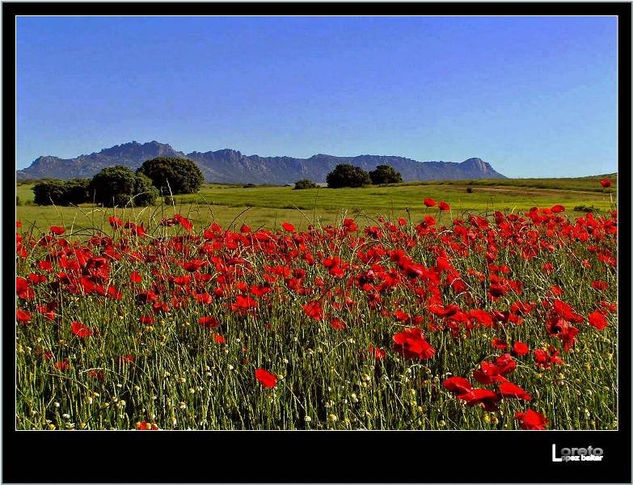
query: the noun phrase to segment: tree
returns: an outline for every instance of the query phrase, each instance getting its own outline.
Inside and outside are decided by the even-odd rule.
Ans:
[[[399,183],[403,181],[400,173],[395,170],[392,166],[388,165],[378,165],[375,170],[369,172],[369,175],[373,184],[376,185],[380,184]]]
[[[301,179],[295,183],[294,190],[318,188],[317,187],[319,186],[317,184],[308,179]]]
[[[371,180],[368,173],[359,167],[357,167],[347,164],[338,164],[334,170],[327,175],[326,180],[329,188],[354,187],[359,187],[371,184]]]
[[[117,206],[121,207],[129,205],[138,206],[145,206],[154,204],[158,194],[158,190],[152,186],[152,181],[143,174],[135,173],[130,169],[124,166],[115,166],[106,168],[94,176],[90,183],[89,189],[96,202],[107,207],[112,207]]]
[[[79,178],[66,181],[65,186],[66,193],[65,195],[66,205],[78,205],[90,201],[89,189],[90,179],[82,179]]]
[[[77,205],[89,201],[89,195],[88,186],[90,181],[87,179],[73,179],[65,181],[57,179],[52,179],[39,182],[33,188],[35,205],[57,205],[62,206]]]
[[[64,181],[56,179],[48,180],[38,183],[32,188],[34,195],[34,203],[37,205],[65,205],[65,200],[66,190]]]
[[[143,162],[145,163],[136,171],[150,178],[154,186],[159,189],[161,195],[180,194],[188,194],[197,192],[204,181],[204,176],[198,166],[192,161],[188,159],[163,157],[159,157]]]

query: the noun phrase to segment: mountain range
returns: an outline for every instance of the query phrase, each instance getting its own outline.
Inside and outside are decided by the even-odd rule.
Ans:
[[[192,159],[199,166],[207,182],[251,184],[273,184],[278,185],[291,184],[305,177],[315,182],[325,182],[326,176],[336,165],[346,163],[358,166],[367,171],[374,170],[377,165],[390,165],[400,172],[404,181],[462,179],[507,178],[494,170],[491,165],[478,158],[470,158],[460,163],[439,161],[420,162],[412,159],[396,156],[366,155],[347,157],[318,154],[309,158],[279,157],[261,157],[257,155],[245,155],[238,151],[230,149],[202,152],[195,151],[187,154],[173,149],[170,145],[153,141],[143,144],[133,141],[92,153],[68,159],[51,156],[42,156],[33,161],[29,167],[16,172],[18,180],[25,179],[57,178],[61,179],[80,178],[90,178],[107,166],[123,165],[135,170],[145,161],[157,157],[175,157]]]

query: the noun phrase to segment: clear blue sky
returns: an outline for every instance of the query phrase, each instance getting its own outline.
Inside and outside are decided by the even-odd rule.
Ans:
[[[308,157],[317,153],[347,156],[363,154],[398,155],[420,160],[460,161],[478,156],[509,177],[581,176],[617,170],[617,20],[613,18],[424,18],[414,17],[392,18],[152,18],[19,18],[17,26],[17,163],[22,169],[40,155],[71,157],[134,140],[141,142],[157,140],[184,152],[234,148],[248,155]]]

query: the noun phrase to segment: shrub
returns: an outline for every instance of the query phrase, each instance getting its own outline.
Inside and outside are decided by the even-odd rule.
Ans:
[[[294,188],[295,190],[308,189],[317,188],[318,186],[317,184],[308,179],[301,179],[295,183]]]
[[[204,181],[204,176],[198,166],[192,161],[188,159],[159,157],[144,162],[137,172],[150,178],[152,183],[163,195],[178,194],[188,194],[197,192]]]
[[[334,170],[327,175],[326,179],[328,187],[332,188],[351,187],[359,187],[371,184],[371,180],[369,174],[359,167],[357,167],[347,164],[338,164]]]
[[[386,165],[378,165],[375,170],[369,172],[372,184],[376,185],[379,184],[399,183],[403,182],[401,174],[395,170],[392,166]]]
[[[139,173],[134,173],[131,169],[119,165],[106,168],[94,176],[90,184],[90,191],[94,198],[95,202],[107,207],[132,205],[137,206],[153,205],[158,195],[158,190],[152,186],[152,181],[144,175]]]

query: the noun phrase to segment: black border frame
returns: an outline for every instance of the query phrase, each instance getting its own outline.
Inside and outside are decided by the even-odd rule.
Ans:
[[[12,238],[15,225],[10,212],[15,196],[14,174],[9,168],[15,158],[15,16],[20,15],[412,15],[618,15],[619,157],[619,219],[624,222],[619,232],[619,431],[556,431],[536,432],[452,431],[354,432],[320,431],[300,432],[236,431],[135,433],[131,432],[47,432],[14,430],[15,353],[13,325],[14,311],[8,303],[14,299],[11,280],[3,270],[3,404],[2,481],[10,483],[33,482],[479,482],[631,482],[631,313],[629,297],[631,274],[631,9],[630,3],[214,3],[2,3],[3,45],[3,231],[3,264],[13,268]],[[603,462],[557,463],[551,462],[551,446],[591,446],[604,449]]]

